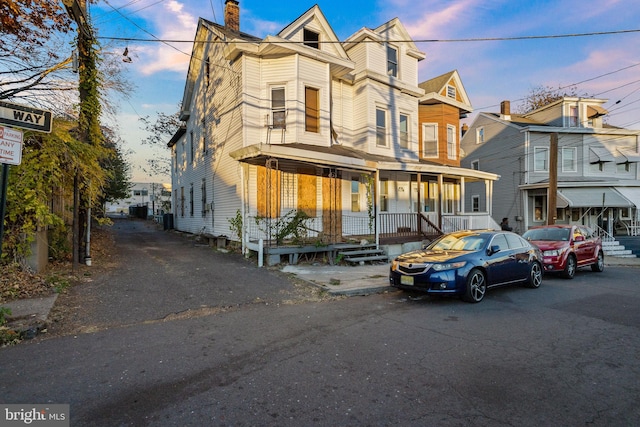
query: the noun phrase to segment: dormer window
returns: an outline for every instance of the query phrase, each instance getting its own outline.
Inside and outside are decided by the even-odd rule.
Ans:
[[[389,76],[398,77],[398,54],[397,49],[387,44],[387,73]]]
[[[579,125],[579,116],[578,111],[579,111],[577,106],[570,106],[569,109],[569,118],[568,116],[569,123],[569,127],[578,127]]]
[[[304,41],[304,45],[317,49],[319,49],[319,40],[320,36],[319,33],[309,30],[305,28],[303,33]]]

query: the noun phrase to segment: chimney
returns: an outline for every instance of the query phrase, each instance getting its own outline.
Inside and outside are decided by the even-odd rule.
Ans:
[[[467,124],[466,123],[464,124],[463,125],[461,129],[461,136],[463,136],[467,133],[469,128]]]
[[[500,110],[501,118],[505,120],[510,120],[510,114],[511,116],[510,107],[510,101],[506,100],[505,100],[500,103]]]
[[[225,0],[225,9],[224,14],[225,18],[224,22],[227,29],[234,31],[239,32],[239,24],[240,26],[239,17],[239,2],[236,0]]]

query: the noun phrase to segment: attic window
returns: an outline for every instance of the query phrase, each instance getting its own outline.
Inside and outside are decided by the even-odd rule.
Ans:
[[[398,77],[398,53],[396,49],[388,45],[387,48],[387,73],[389,76]]]
[[[447,86],[447,97],[455,99],[456,97],[456,89],[454,86],[448,85]]]
[[[306,29],[304,29],[303,37],[304,39],[304,45],[317,49],[319,49],[319,34],[316,32]]]

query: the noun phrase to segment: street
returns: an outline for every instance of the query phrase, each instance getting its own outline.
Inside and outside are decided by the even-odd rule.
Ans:
[[[0,396],[3,403],[44,403],[71,404],[71,426],[362,426],[366,425],[441,426],[624,426],[640,424],[640,286],[636,267],[609,267],[601,274],[582,268],[572,281],[546,275],[540,289],[510,287],[490,290],[482,303],[475,304],[396,291],[363,297],[330,298],[274,269],[260,268],[236,254],[226,254],[140,221],[124,219],[112,226],[118,253],[111,268],[58,298],[67,308],[66,325],[41,338],[0,349]]]

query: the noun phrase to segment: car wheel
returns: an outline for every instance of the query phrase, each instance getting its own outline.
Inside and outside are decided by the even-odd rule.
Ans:
[[[542,282],[542,277],[543,275],[541,265],[537,262],[533,262],[530,268],[530,272],[527,284],[528,287],[533,288],[539,288]]]
[[[563,273],[563,277],[567,279],[573,279],[575,275],[577,266],[577,262],[575,256],[571,255],[569,255],[567,259],[566,265],[564,270]]]
[[[468,302],[477,303],[483,299],[487,289],[486,280],[485,276],[481,270],[473,268],[470,272],[467,278],[466,289],[465,295],[463,297],[464,301]]]
[[[604,269],[604,256],[602,251],[599,251],[596,263],[592,264],[591,267],[592,271],[597,272],[602,272]]]

